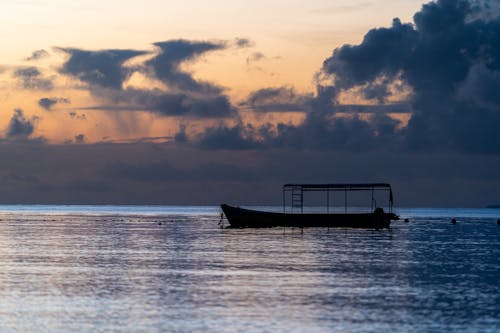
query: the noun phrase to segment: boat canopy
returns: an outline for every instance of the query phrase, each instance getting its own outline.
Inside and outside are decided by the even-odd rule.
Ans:
[[[347,190],[347,191],[352,190],[363,190],[380,189],[384,189],[391,190],[391,185],[387,183],[338,183],[334,184],[285,184],[282,189],[300,188],[305,191],[312,191],[319,190],[317,191],[334,190],[338,190],[342,191]]]
[[[326,192],[327,196],[327,207],[329,204],[328,193],[341,191],[346,193],[352,191],[372,191],[372,206],[374,202],[373,191],[389,191],[389,210],[392,211],[393,203],[393,195],[391,185],[388,183],[334,183],[332,184],[287,184],[283,185],[283,208],[285,212],[285,195],[288,191],[292,193],[292,208],[300,208],[301,212],[303,209],[303,193],[308,192],[317,191]],[[345,201],[346,211],[347,209],[347,196]]]

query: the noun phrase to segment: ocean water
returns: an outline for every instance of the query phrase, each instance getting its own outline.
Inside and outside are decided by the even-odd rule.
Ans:
[[[500,227],[495,223],[500,217],[500,209],[398,209],[397,213],[410,219],[410,223],[394,222],[391,230],[317,229],[218,229],[220,210],[215,207],[80,206],[0,206],[0,332],[338,332],[498,332],[500,328]],[[449,223],[452,217],[457,219],[456,226]]]

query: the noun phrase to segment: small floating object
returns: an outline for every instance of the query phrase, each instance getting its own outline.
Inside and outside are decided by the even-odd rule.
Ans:
[[[408,217],[407,219],[406,217],[404,220],[405,223],[408,223],[409,221]]]
[[[158,225],[162,225],[162,222],[158,222]]]
[[[456,224],[457,222],[455,218],[452,218],[451,223],[452,224]]]
[[[497,220],[497,225],[500,226],[500,219]]]

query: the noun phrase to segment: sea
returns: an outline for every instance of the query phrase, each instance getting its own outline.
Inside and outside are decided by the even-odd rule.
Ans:
[[[442,209],[406,208],[396,209],[402,220],[394,222],[389,230],[326,229],[322,228],[298,229],[220,229],[220,209],[216,207],[171,206],[72,206],[0,205],[0,332],[384,332],[500,332],[500,225],[500,209]]]

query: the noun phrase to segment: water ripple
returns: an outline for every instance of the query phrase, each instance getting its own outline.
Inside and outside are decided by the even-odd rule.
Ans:
[[[22,212],[2,212],[0,224],[0,332],[97,332],[101,331],[160,332],[169,331],[182,332],[205,331],[228,332],[448,332],[495,332],[499,326],[500,295],[497,282],[500,269],[500,228],[487,217],[462,217],[457,225],[451,225],[448,218],[441,216],[413,216],[411,223],[397,222],[392,229],[382,231],[339,229],[307,229],[221,230],[217,228],[218,213],[201,214],[199,209],[185,214],[125,214],[37,214]]]

